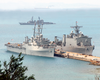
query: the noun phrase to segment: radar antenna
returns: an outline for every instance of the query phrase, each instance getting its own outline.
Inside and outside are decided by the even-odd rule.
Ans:
[[[76,22],[76,26],[71,26],[72,29],[73,27],[77,35],[78,34],[79,34],[80,29],[79,31],[79,29],[83,26],[78,26],[77,24],[77,20]]]

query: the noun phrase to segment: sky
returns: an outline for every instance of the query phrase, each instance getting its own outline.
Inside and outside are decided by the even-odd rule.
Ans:
[[[43,8],[58,9],[62,9],[67,8],[65,9],[69,8],[73,8],[71,9],[76,8],[100,8],[100,0],[0,0],[0,10],[19,10],[26,9],[24,10],[29,9]]]

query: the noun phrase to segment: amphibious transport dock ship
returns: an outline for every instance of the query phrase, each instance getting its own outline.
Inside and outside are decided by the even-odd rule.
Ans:
[[[55,47],[54,49],[54,44],[50,42],[47,38],[43,38],[42,32],[43,26],[43,25],[40,26],[39,24],[37,28],[35,24],[34,29],[34,31],[33,38],[32,36],[29,40],[28,36],[25,37],[25,41],[22,43],[8,43],[4,45],[7,46],[7,50],[13,52],[19,53],[22,52],[24,54],[32,55],[41,56],[50,57],[54,57],[54,53]],[[37,33],[35,30],[35,29],[37,29]]]
[[[92,51],[94,50],[94,47],[91,43],[91,39],[93,39],[89,37],[84,35],[82,32],[78,32],[81,31],[79,29],[83,26],[78,26],[76,21],[76,26],[71,26],[71,28],[74,28],[75,32],[74,34],[73,30],[69,35],[66,36],[64,33],[63,38],[62,42],[61,40],[60,42],[57,38],[57,36],[55,36],[55,41],[54,41],[56,44],[56,49],[67,51],[72,52],[80,53],[88,55],[92,55]]]
[[[23,25],[33,25],[38,24],[36,25],[41,24],[54,24],[56,23],[48,22],[44,22],[44,20],[40,20],[40,18],[39,16],[39,20],[36,21],[35,19],[33,22],[33,18],[32,16],[31,20],[25,23],[21,22],[18,24]]]

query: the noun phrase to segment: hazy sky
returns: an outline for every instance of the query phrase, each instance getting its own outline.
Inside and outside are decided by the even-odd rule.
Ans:
[[[42,8],[61,8],[59,9],[66,8],[100,8],[100,0],[0,0],[0,9],[5,10],[10,10],[23,9],[27,9]]]

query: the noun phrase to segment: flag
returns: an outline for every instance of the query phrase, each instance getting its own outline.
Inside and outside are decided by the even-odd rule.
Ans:
[[[10,40],[13,41],[13,39]]]

